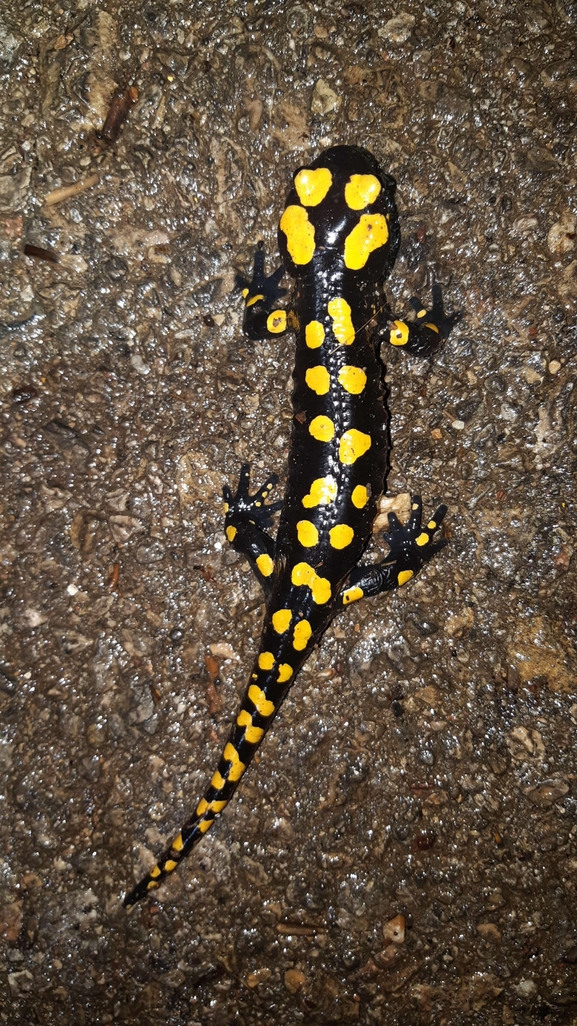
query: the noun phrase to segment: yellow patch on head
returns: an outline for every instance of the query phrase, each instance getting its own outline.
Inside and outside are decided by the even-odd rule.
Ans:
[[[304,619],[296,624],[293,635],[293,646],[295,650],[300,651],[304,650],[312,634],[312,629],[308,620]]]
[[[274,564],[272,558],[268,554],[264,553],[257,557],[256,561],[256,565],[261,574],[265,577],[270,576],[274,570]]]
[[[172,859],[168,859],[164,864],[162,868],[165,872],[169,873],[173,871],[178,865],[178,861]]]
[[[327,309],[333,323],[332,326],[333,332],[338,342],[344,345],[349,345],[353,343],[355,338],[355,332],[352,320],[351,312],[351,308],[348,302],[342,298],[336,298],[329,301]]]
[[[335,432],[334,424],[332,420],[326,416],[321,415],[314,418],[309,425],[309,432],[313,438],[322,442],[328,442],[333,439]]]
[[[285,608],[276,611],[272,616],[272,624],[275,632],[281,634],[288,630],[292,619],[292,610]]]
[[[257,712],[264,717],[271,717],[275,710],[274,703],[266,698],[264,691],[256,685],[250,685],[248,692],[248,697],[254,704]]]
[[[349,208],[355,210],[360,210],[373,203],[378,196],[381,190],[381,184],[375,176],[370,174],[361,175],[357,174],[352,174],[345,187],[345,200]]]
[[[325,330],[323,324],[318,321],[314,320],[306,324],[305,329],[305,342],[307,347],[312,349],[319,348],[323,343],[325,336]]]
[[[266,651],[260,653],[258,657],[258,665],[260,669],[266,671],[272,669],[275,661],[274,653]]]
[[[344,365],[339,372],[338,378],[339,382],[345,390],[351,394],[357,395],[362,393],[365,387],[367,380],[366,372],[361,368],[350,365]]]
[[[217,770],[213,775],[211,782],[211,787],[219,792],[225,785],[225,781],[221,773]]]
[[[389,237],[389,230],[385,216],[381,214],[363,214],[356,225],[345,239],[344,250],[344,261],[347,268],[353,270],[359,270],[365,266],[370,255],[373,251],[385,245]]]
[[[351,465],[365,453],[370,449],[372,443],[371,436],[352,427],[341,436],[339,444],[339,458],[341,462],[346,465]]]
[[[399,586],[401,586],[408,582],[414,575],[413,570],[406,570],[402,571],[398,574],[397,581]]]
[[[241,762],[239,755],[234,746],[229,742],[225,747],[223,754],[224,759],[231,763],[227,777],[228,780],[234,782],[238,781],[242,775],[246,767],[245,764]]]
[[[313,600],[316,604],[322,605],[329,601],[331,594],[331,588],[330,581],[326,578],[320,577],[313,568],[307,562],[299,562],[292,568],[291,581],[295,586],[304,585],[310,587]]]
[[[274,334],[286,331],[287,321],[287,315],[285,310],[277,310],[272,312],[271,312],[267,318],[267,327],[268,331]]]
[[[347,589],[343,592],[342,599],[344,605],[349,604],[356,601],[360,600],[364,595],[363,589],[358,586],[354,586]]]
[[[334,501],[337,496],[338,490],[336,481],[331,475],[327,475],[326,477],[315,479],[310,486],[310,492],[302,498],[302,505],[306,508],[312,508],[321,505],[327,505]]]
[[[321,365],[306,369],[305,380],[308,387],[318,395],[324,395],[329,392],[330,386],[330,376],[328,370]]]
[[[294,179],[294,183],[296,191],[301,202],[305,206],[317,206],[326,196],[332,184],[332,175],[329,169],[325,168],[311,169],[304,168],[297,173]]]
[[[430,541],[429,536],[426,532],[422,532],[415,540],[415,544],[421,547],[426,545]]]
[[[352,503],[357,508],[362,510],[369,500],[370,494],[369,489],[363,485],[357,485],[354,489],[351,496]]]
[[[230,524],[226,529],[225,533],[228,540],[231,544],[233,542],[235,537],[237,534],[237,528]]]
[[[402,346],[407,343],[409,336],[409,326],[404,322],[397,320],[393,322],[394,327],[390,329],[390,336],[389,340],[391,345],[398,346]]]
[[[330,543],[333,548],[342,549],[348,546],[352,541],[354,537],[354,530],[349,525],[341,524],[342,525],[337,525],[330,529],[329,534]]]
[[[209,828],[213,825],[215,819],[206,819],[199,822],[198,827],[199,831],[203,834],[207,832]]]
[[[318,530],[312,522],[307,520],[303,520],[298,522],[297,523],[297,534],[299,543],[304,547],[312,547],[317,545],[319,538]]]
[[[314,227],[309,221],[307,212],[302,206],[290,205],[285,209],[280,220],[280,229],[286,236],[288,253],[296,265],[304,265],[310,262],[314,254],[315,248],[315,234]]]

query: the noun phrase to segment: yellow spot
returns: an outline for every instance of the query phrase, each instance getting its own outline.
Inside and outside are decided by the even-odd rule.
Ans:
[[[384,215],[380,214],[363,214],[360,218],[358,224],[354,227],[345,240],[344,249],[344,258],[345,266],[352,270],[359,270],[365,266],[369,257],[372,252],[386,244],[389,236],[388,224]]]
[[[292,610],[284,608],[276,611],[272,616],[272,622],[275,632],[281,634],[288,630],[292,619]]]
[[[432,518],[427,524],[427,526],[428,530],[432,531],[436,530],[437,526],[438,526],[436,522]],[[418,508],[416,505],[414,508]]]
[[[347,589],[343,592],[342,598],[343,604],[349,604],[356,601],[360,600],[364,595],[363,589],[358,586],[354,586]]]
[[[231,763],[227,776],[227,779],[234,782],[239,780],[245,769],[245,764],[240,761],[239,755],[234,746],[229,742],[225,747],[223,754],[224,759]]]
[[[307,347],[313,349],[320,347],[324,341],[325,335],[325,330],[323,324],[320,322],[315,320],[308,323],[305,327],[305,342]]]
[[[395,346],[401,346],[407,343],[409,336],[409,326],[404,322],[397,320],[393,322],[395,327],[390,329],[390,343]]]
[[[224,504],[223,502],[223,510],[224,514],[227,514],[229,510],[229,504],[225,502]]]
[[[291,677],[293,673],[293,668],[288,664],[284,663],[279,665],[279,671],[277,679],[278,682],[281,683],[287,682]]]
[[[172,843],[171,847],[174,851],[179,852],[183,849],[184,845],[182,834],[179,834]]]
[[[277,310],[270,313],[267,319],[267,327],[268,331],[274,334],[286,331],[287,319],[286,311],[282,310]]]
[[[294,183],[296,191],[301,202],[305,206],[317,206],[325,198],[332,184],[332,174],[327,168],[309,169],[305,168],[298,172],[294,179]]]
[[[157,865],[150,871],[149,876],[153,878],[156,878],[161,875],[162,869]]]
[[[266,651],[259,654],[258,659],[258,664],[259,668],[266,671],[272,669],[275,660],[274,653]]]
[[[244,288],[243,290],[242,288],[242,295],[245,300],[249,293],[249,289],[248,288]]]
[[[439,333],[439,327],[436,325],[432,323],[427,323],[423,326],[425,327],[435,332],[435,333]]]
[[[308,387],[319,395],[323,395],[329,392],[330,386],[330,375],[326,368],[321,365],[306,369],[305,380]]]
[[[397,577],[398,585],[401,586],[408,582],[414,575],[413,570],[406,570],[400,572]]]
[[[333,322],[333,332],[339,343],[345,345],[349,345],[353,343],[355,338],[355,332],[351,315],[351,308],[348,302],[342,298],[335,298],[328,303],[328,312]]]
[[[275,709],[274,703],[266,698],[264,691],[255,685],[250,685],[248,692],[248,697],[254,704],[257,712],[262,716],[268,718],[274,713]]]
[[[202,817],[209,807],[208,801],[204,797],[199,803],[195,811],[196,815]]]
[[[233,542],[238,532],[236,527],[229,525],[226,529],[226,536],[229,542]]]
[[[305,618],[296,624],[293,637],[293,647],[298,651],[304,650],[312,634],[312,629],[310,623]]]
[[[344,365],[339,372],[338,379],[340,383],[347,392],[357,395],[362,393],[366,384],[367,376],[364,370],[358,367],[350,365]]]
[[[302,498],[302,505],[306,508],[310,508],[322,505],[327,505],[334,501],[337,495],[338,490],[336,480],[330,475],[325,476],[327,477],[315,479],[310,486],[310,492]]]
[[[352,503],[357,508],[362,510],[369,500],[370,495],[369,490],[366,486],[361,485],[357,485],[354,489],[351,496]]]
[[[273,573],[274,567],[273,561],[269,555],[265,553],[257,557],[256,561],[256,565],[261,574],[265,577],[269,576]]]
[[[297,534],[299,543],[304,547],[312,547],[318,544],[319,536],[318,531],[313,523],[307,520],[302,520],[297,523]]]
[[[426,545],[430,541],[429,536],[426,532],[422,532],[415,540],[415,544],[421,547]]]
[[[285,234],[287,241],[287,248],[290,256],[295,264],[302,265],[309,263],[313,256],[315,248],[314,227],[309,221],[307,213],[303,207],[295,205],[290,205],[284,211],[280,221],[280,230]]]
[[[222,790],[225,785],[225,781],[218,769],[214,774],[211,780],[211,784],[212,788],[218,791]]]
[[[177,867],[178,863],[176,860],[169,859],[164,863],[163,868],[164,871],[169,873],[173,871]]]
[[[417,318],[421,319],[423,318],[427,315],[427,311],[425,308],[421,308],[416,314]]]
[[[158,882],[154,880],[150,880],[147,885],[147,890],[150,890],[155,889],[159,887],[159,882]]]
[[[206,819],[199,822],[198,827],[199,831],[203,834],[208,831],[208,830],[212,825],[214,823],[214,819]]]
[[[352,174],[345,187],[345,200],[350,209],[356,210],[360,210],[373,203],[378,196],[381,190],[381,184],[377,178],[373,175],[364,175]]]
[[[307,562],[299,562],[293,568],[291,576],[292,583],[297,586],[302,585],[306,585],[310,587],[313,600],[316,604],[323,605],[331,598],[331,588],[330,581],[326,578],[320,577],[313,568]]]
[[[216,813],[220,813],[228,803],[226,800],[221,800],[219,801],[215,800],[210,803],[210,808]]]
[[[246,305],[247,309],[258,302],[264,300],[264,295],[259,294],[254,296],[247,300]],[[248,289],[247,292],[248,295]]]
[[[329,539],[332,547],[338,549],[342,549],[346,547],[352,542],[354,535],[354,530],[348,525],[342,524],[334,526],[329,532]]]
[[[372,442],[370,436],[353,428],[341,435],[339,446],[339,458],[341,462],[346,465],[351,465],[366,452],[371,446]]]
[[[323,415],[321,415],[314,418],[309,425],[309,433],[316,439],[322,442],[327,442],[332,440],[335,432],[334,425],[331,419]]]
[[[262,728],[254,727],[252,724],[252,715],[246,710],[241,710],[237,718],[237,722],[238,726],[246,728],[245,733],[245,740],[254,744],[258,743],[262,738],[264,734],[264,730]],[[212,803],[213,807],[218,803]],[[214,811],[219,811],[215,809]]]

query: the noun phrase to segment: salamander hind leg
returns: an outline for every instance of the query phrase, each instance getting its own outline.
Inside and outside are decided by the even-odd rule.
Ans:
[[[441,288],[436,282],[432,287],[432,295],[433,303],[431,309],[427,310],[419,298],[413,296],[409,301],[416,314],[416,322],[407,322],[400,320],[388,321],[388,342],[397,347],[402,347],[413,355],[420,356],[427,356],[435,352],[443,340],[447,338],[455,324],[461,319],[462,314],[458,312],[445,316]]]
[[[223,493],[225,516],[225,534],[231,545],[248,559],[267,596],[270,592],[274,568],[274,541],[265,529],[271,527],[273,514],[282,508],[282,500],[267,504],[266,500],[278,481],[277,475],[270,475],[266,482],[254,494],[250,495],[250,464],[244,464],[241,469],[237,491],[233,494],[228,486],[224,486]]]
[[[281,265],[271,276],[265,276],[264,247],[262,241],[255,252],[252,280],[247,280],[241,275],[237,275],[236,284],[241,289],[245,304],[243,327],[245,333],[251,340],[262,340],[284,334],[287,329],[287,314],[285,310],[278,307],[278,302],[288,291],[279,285],[285,272]]]
[[[411,515],[406,524],[402,524],[394,513],[389,514],[389,532],[383,532],[383,537],[390,547],[390,552],[381,562],[368,566],[359,566],[352,571],[347,582],[340,595],[340,600],[344,606],[366,596],[372,596],[401,586],[406,583],[437,553],[448,543],[446,538],[435,539],[435,534],[441,525],[447,510],[445,505],[440,505],[424,527],[421,523],[422,504],[419,496],[413,496]]]

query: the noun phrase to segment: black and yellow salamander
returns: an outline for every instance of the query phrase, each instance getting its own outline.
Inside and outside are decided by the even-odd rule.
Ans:
[[[393,267],[400,243],[394,179],[382,171],[372,154],[356,146],[338,146],[325,150],[313,163],[296,171],[279,224],[279,246],[284,266],[267,278],[262,245],[256,252],[252,281],[238,280],[245,299],[244,329],[251,340],[268,339],[293,331],[296,336],[293,402],[294,412],[285,502],[266,502],[277,480],[273,475],[251,495],[248,466],[242,466],[237,493],[224,489],[227,540],[249,560],[265,592],[266,611],[259,650],[237,718],[205,795],[157,864],[125,897],[124,906],[132,906],[160,884],[203,837],[227,805],[296,676],[334,617],[349,603],[404,585],[445,543],[434,539],[447,508],[441,505],[425,525],[421,525],[421,500],[414,496],[410,518],[404,525],[391,513],[386,541],[390,550],[384,559],[370,566],[360,562],[369,539],[387,468],[388,426],[379,348],[382,339],[423,357],[435,351],[460,316],[444,314],[440,288],[434,284],[432,310],[413,299],[416,316],[412,323],[393,319],[381,286]],[[279,308],[280,282],[285,270],[296,280],[290,310]],[[282,508],[276,541],[269,534],[273,513]]]

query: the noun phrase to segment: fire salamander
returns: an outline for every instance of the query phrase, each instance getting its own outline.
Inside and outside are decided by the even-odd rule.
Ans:
[[[391,513],[385,538],[390,550],[384,559],[370,566],[360,562],[369,539],[387,468],[388,428],[379,345],[382,339],[422,357],[434,352],[459,318],[459,314],[444,315],[440,288],[434,284],[431,310],[412,298],[417,317],[411,322],[392,318],[381,287],[392,268],[401,242],[393,178],[382,171],[371,153],[355,146],[336,146],[296,172],[279,225],[279,246],[284,266],[267,278],[262,243],[256,253],[252,280],[239,279],[245,302],[244,329],[251,340],[271,339],[292,330],[296,336],[293,403],[294,411],[285,502],[266,502],[278,479],[273,475],[251,495],[248,464],[242,467],[237,492],[224,488],[226,539],[249,560],[266,597],[266,612],[258,654],[236,720],[208,789],[179,833],[151,871],[126,895],[124,906],[132,906],[160,884],[203,837],[227,805],[301,667],[337,613],[351,602],[405,585],[446,542],[434,538],[447,509],[442,505],[422,527],[420,497],[413,497],[410,519],[404,525]],[[280,308],[281,282],[285,269],[296,281],[290,311]],[[282,508],[276,541],[268,534],[274,512]]]

